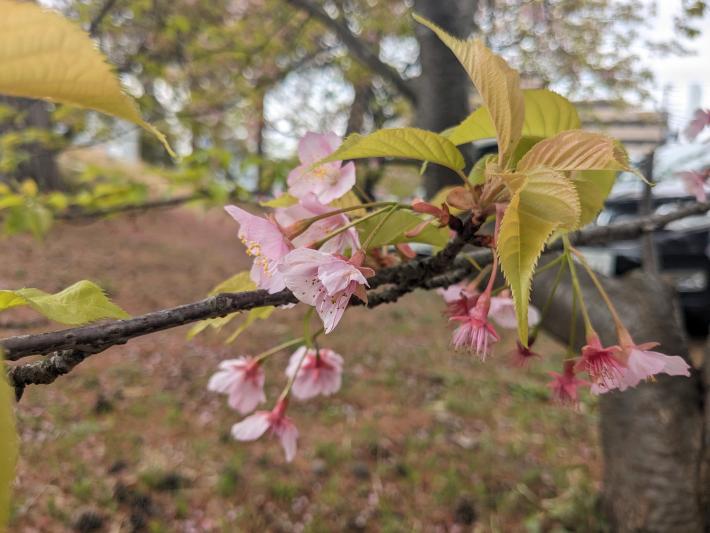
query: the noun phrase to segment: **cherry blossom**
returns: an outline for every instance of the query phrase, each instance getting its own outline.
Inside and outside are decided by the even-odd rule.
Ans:
[[[490,318],[499,326],[506,329],[517,329],[517,316],[515,312],[514,304],[509,291],[506,290],[501,292],[499,296],[495,296],[491,297],[490,312]],[[528,314],[528,325],[532,327],[538,324],[540,320],[540,312],[534,307],[529,305]]]
[[[337,135],[331,132],[324,134],[309,132],[299,141],[298,152],[301,165],[290,172],[287,179],[290,194],[298,198],[303,198],[310,194],[315,194],[321,203],[327,204],[347,193],[354,185],[356,180],[355,167],[353,162],[342,165],[341,161],[327,163],[311,169],[313,164],[326,157],[336,150],[340,145],[342,141]]]
[[[487,319],[490,307],[490,299],[489,292],[487,291],[478,297],[475,305],[464,315],[453,316],[449,319],[461,323],[453,333],[452,343],[456,349],[466,348],[478,356],[483,360],[490,354],[492,345],[500,339],[500,338],[494,327],[489,323]]]
[[[576,377],[575,372],[575,365],[573,361],[567,361],[564,363],[563,374],[551,371],[547,373],[554,379],[547,384],[551,389],[553,399],[559,403],[576,405],[578,401],[578,389],[583,386],[588,386],[589,383]]]
[[[329,349],[319,349],[317,353],[315,349],[308,349],[303,345],[292,354],[285,373],[289,377],[296,376],[293,383],[292,392],[297,399],[304,400],[320,395],[328,396],[337,392],[341,388],[343,359],[340,355]]]
[[[357,252],[351,260],[311,249],[296,249],[288,254],[279,268],[283,275],[286,285],[300,301],[313,306],[323,322],[326,334],[332,331],[339,322],[352,295],[356,294],[363,301],[367,300],[366,287],[368,286],[367,277],[374,275],[374,270],[361,266],[364,254]]]
[[[283,399],[278,401],[276,405],[272,411],[258,411],[233,426],[231,431],[232,435],[236,440],[243,441],[253,441],[258,439],[268,431],[273,435],[278,438],[285,453],[286,461],[291,462],[295,456],[297,448],[298,431],[295,425],[291,419],[285,415],[287,404],[287,400]]]
[[[283,278],[277,267],[281,260],[292,250],[292,246],[279,227],[274,221],[254,215],[236,206],[231,205],[224,208],[239,224],[238,236],[246,248],[247,254],[254,257],[254,262],[249,276],[259,288],[264,289],[273,294],[284,289],[285,285]]]
[[[680,177],[687,192],[695,197],[698,202],[703,202],[707,201],[707,194],[705,187],[709,172],[694,171],[685,171],[677,173]]]
[[[208,383],[208,390],[228,395],[228,405],[242,414],[246,414],[254,410],[258,404],[266,400],[263,388],[265,379],[263,370],[259,362],[251,357],[242,356],[235,359],[224,360],[219,365],[219,369],[210,379]]]
[[[529,347],[523,346],[520,342],[516,340],[516,348],[512,351],[513,361],[513,365],[519,367],[525,367],[535,358],[540,357],[540,355],[532,350],[532,345],[535,340],[529,340]]]
[[[640,382],[658,374],[663,373],[673,376],[681,375],[688,377],[690,373],[690,367],[681,356],[670,356],[651,350],[659,344],[654,342],[636,345],[629,333],[623,326],[619,330],[619,338],[626,365],[623,375],[623,388],[637,386]]]
[[[328,213],[334,209],[321,203],[314,194],[308,194],[301,199],[300,203],[289,207],[276,209],[275,218],[278,224],[284,227],[298,224],[303,220]],[[292,244],[296,247],[306,247],[320,240],[333,231],[351,222],[345,213],[339,213],[312,223],[307,229],[291,240]],[[353,227],[327,240],[319,249],[324,252],[341,254],[349,250],[355,251],[361,247],[357,230]]]
[[[601,394],[620,387],[623,391],[626,387],[623,378],[625,367],[620,360],[621,348],[616,345],[604,348],[597,334],[592,332],[587,338],[587,344],[582,349],[582,357],[575,367],[575,371],[586,371],[592,382],[591,390],[592,394]]]
[[[479,293],[472,284],[467,284],[463,281],[445,288],[441,288],[437,289],[437,293],[443,297],[447,307],[444,314],[450,318],[457,316],[467,315],[470,309],[474,307]]]
[[[692,141],[700,134],[705,127],[710,126],[710,109],[697,109],[694,114],[692,121],[687,126],[684,132],[687,138]]]

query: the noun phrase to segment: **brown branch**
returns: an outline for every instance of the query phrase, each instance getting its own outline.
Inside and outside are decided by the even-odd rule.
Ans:
[[[106,0],[106,1],[101,8],[96,14],[92,20],[90,24],[88,32],[91,37],[96,37],[98,32],[99,27],[104,19],[113,8],[118,0]]]
[[[11,337],[0,341],[7,359],[16,360],[32,355],[53,355],[42,360],[9,368],[8,374],[19,396],[26,385],[36,383],[50,383],[73,368],[87,357],[105,350],[111,346],[125,343],[134,338],[201,320],[270,305],[278,306],[298,301],[288,289],[272,295],[261,290],[248,292],[220,294],[194,303],[150,313],[130,319],[39,334]],[[465,225],[460,234],[438,254],[382,270],[369,280],[368,308],[396,301],[402,296],[418,288],[428,289],[450,285],[470,275],[473,268],[466,258],[458,256],[467,242],[473,242],[480,223],[472,221]],[[572,239],[577,245],[602,243],[635,238],[642,234],[659,230],[672,221],[710,211],[710,202],[694,204],[664,215],[654,215],[623,223],[587,229],[573,234]],[[477,261],[482,264],[490,260],[490,251],[476,254]],[[362,305],[355,298],[352,305]],[[375,289],[388,285],[379,292]]]
[[[309,0],[285,0],[291,5],[306,12],[312,17],[320,22],[332,31],[347,48],[353,57],[376,74],[396,87],[399,92],[412,103],[416,103],[417,95],[411,84],[406,81],[394,68],[380,60],[379,56],[372,50],[358,36],[353,33],[343,21],[331,18],[326,11]]]

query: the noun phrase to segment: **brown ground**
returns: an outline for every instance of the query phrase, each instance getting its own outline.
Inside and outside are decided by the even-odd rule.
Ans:
[[[143,338],[96,356],[53,385],[29,388],[17,409],[23,445],[14,505],[13,531],[227,531],[487,531],[596,530],[595,508],[599,460],[595,431],[596,413],[590,400],[577,412],[548,405],[545,371],[559,365],[561,348],[543,340],[538,347],[549,357],[527,372],[508,366],[509,339],[485,365],[448,349],[448,332],[437,295],[421,293],[373,311],[353,309],[327,343],[347,359],[344,389],[333,398],[292,405],[291,413],[300,430],[299,453],[293,464],[286,464],[276,443],[268,439],[252,444],[235,443],[229,436],[229,427],[241,417],[227,408],[224,398],[205,391],[205,383],[221,359],[243,353],[256,353],[299,334],[301,310],[279,312],[226,347],[215,333],[186,343],[186,327]],[[54,291],[81,279],[91,279],[107,289],[116,302],[133,314],[200,299],[217,283],[248,266],[230,219],[217,210],[209,214],[183,208],[80,225],[58,225],[42,244],[25,236],[0,241],[0,283],[12,288],[27,286]],[[283,383],[286,352],[267,364],[267,394],[272,402]],[[6,314],[0,322],[30,317]],[[3,337],[22,332],[3,328]]]

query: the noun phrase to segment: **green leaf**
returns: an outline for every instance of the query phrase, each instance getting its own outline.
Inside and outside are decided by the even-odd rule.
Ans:
[[[479,39],[464,41],[454,38],[437,25],[415,14],[414,19],[434,31],[444,44],[449,47],[465,69],[480,95],[494,126],[499,149],[499,165],[504,169],[521,136],[525,112],[525,105],[518,72],[513,69],[499,56],[495,54]]]
[[[230,293],[250,291],[256,289],[256,284],[251,279],[249,271],[244,271],[236,274],[215,286],[210,292],[209,295],[216,295],[222,293]]]
[[[581,123],[576,109],[570,101],[555,92],[545,89],[523,90],[525,115],[522,130],[522,138],[533,137],[540,139],[553,136],[563,131],[580,128]],[[441,133],[457,145],[465,144],[482,139],[495,138],[495,128],[486,107],[482,106],[472,113],[458,125]]]
[[[228,344],[232,343],[258,319],[263,320],[269,318],[276,308],[273,306],[267,306],[265,307],[259,307],[250,310],[244,322],[226,339],[225,343]]]
[[[163,134],[142,119],[134,100],[123,92],[119,80],[88,34],[77,25],[58,14],[31,3],[0,0],[0,92],[11,96],[42,99],[74,105],[102,112],[135,123],[155,135],[170,153],[174,154]]]
[[[78,282],[55,294],[49,294],[38,289],[30,288],[15,290],[0,290],[0,311],[21,305],[28,305],[51,320],[68,325],[78,325],[106,318],[129,318],[128,314],[108,299],[100,287],[90,281],[84,280]]]
[[[403,234],[421,224],[424,219],[408,211],[399,210],[390,215],[387,220],[374,237],[368,247],[375,248],[387,245],[414,242],[428,244],[438,247],[444,247],[449,239],[449,228],[439,228],[430,224],[420,233],[413,237],[407,237]],[[365,240],[386,214],[385,212],[363,222],[357,226],[361,241]]]
[[[294,205],[298,203],[298,199],[290,194],[286,193],[276,198],[266,201],[258,203],[264,207],[279,208],[284,207],[288,207]]]
[[[374,157],[390,157],[420,160],[439,164],[457,171],[463,169],[465,164],[463,156],[457,148],[447,139],[440,134],[415,128],[394,128],[380,130],[368,135],[353,134],[346,138],[339,148],[328,157],[318,162],[314,166],[333,161]]]
[[[544,167],[560,171],[597,170],[630,170],[630,165],[627,154],[621,145],[613,139],[604,135],[580,130],[570,130],[558,134],[550,138],[541,141],[531,148],[520,160],[517,166],[518,171],[523,172]]]
[[[249,272],[244,271],[236,274],[215,286],[208,294],[212,296],[222,293],[232,293],[249,291],[256,289],[255,283],[251,280]],[[239,315],[239,311],[222,317],[202,320],[193,326],[187,333],[187,339],[190,340],[207,329],[208,327],[219,330]]]
[[[578,227],[582,227],[594,221],[597,215],[602,208],[615,182],[618,172],[613,170],[600,171],[598,170],[590,170],[586,171],[572,172],[572,180],[574,185],[577,190],[581,205],[581,213]]]
[[[538,259],[548,239],[555,230],[572,228],[577,226],[581,208],[576,191],[571,181],[560,173],[546,169],[527,175],[524,183],[513,195],[503,217],[498,238],[497,248],[502,270],[511,287],[518,321],[518,331],[520,340],[526,347],[528,342],[528,307],[532,275]]]
[[[7,381],[2,361],[2,354],[0,349],[0,364],[3,368],[0,377],[0,531],[5,531],[8,523],[12,488],[15,475],[15,468],[19,447],[19,441],[16,431],[13,408],[14,402],[14,394]]]

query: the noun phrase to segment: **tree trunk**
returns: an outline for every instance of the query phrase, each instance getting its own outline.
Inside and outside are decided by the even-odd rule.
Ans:
[[[469,93],[471,82],[466,73],[453,54],[438,38],[431,30],[417,24],[415,33],[420,47],[421,76],[417,80],[417,95],[416,118],[418,127],[434,131],[441,131],[462,121],[469,112]],[[474,29],[474,14],[479,0],[415,0],[415,10],[424,17],[432,21],[456,37],[467,38]],[[460,184],[460,179],[450,170],[430,164],[424,182],[427,196],[431,197],[444,186]]]
[[[36,182],[40,190],[62,190],[64,185],[56,159],[58,153],[45,143],[39,142],[31,142],[15,148],[19,151],[24,152],[26,156],[13,172],[4,177],[4,181],[32,179]],[[41,130],[50,131],[52,125],[48,104],[41,101],[10,97],[0,96],[0,103],[14,108],[17,112],[13,121],[0,124],[0,134],[31,128]]]
[[[671,532],[686,533],[707,531],[710,526],[707,515],[708,479],[702,480],[703,430],[704,402],[700,372],[693,371],[690,378],[659,376],[655,381],[624,392],[611,392],[600,397],[600,432],[604,461],[603,503],[606,513],[613,530],[620,532]],[[604,280],[604,284],[636,342],[659,341],[663,352],[688,357],[688,348],[674,291],[656,277],[636,272],[621,280]],[[552,315],[547,318],[549,332],[566,343],[570,330],[571,290],[569,283],[561,283],[552,306]],[[590,316],[605,345],[616,343],[613,324],[607,311],[588,279],[582,279],[586,301],[590,304]],[[534,300],[538,305],[544,302],[552,283],[552,276],[545,272],[536,279]],[[710,442],[706,433],[705,442]]]

